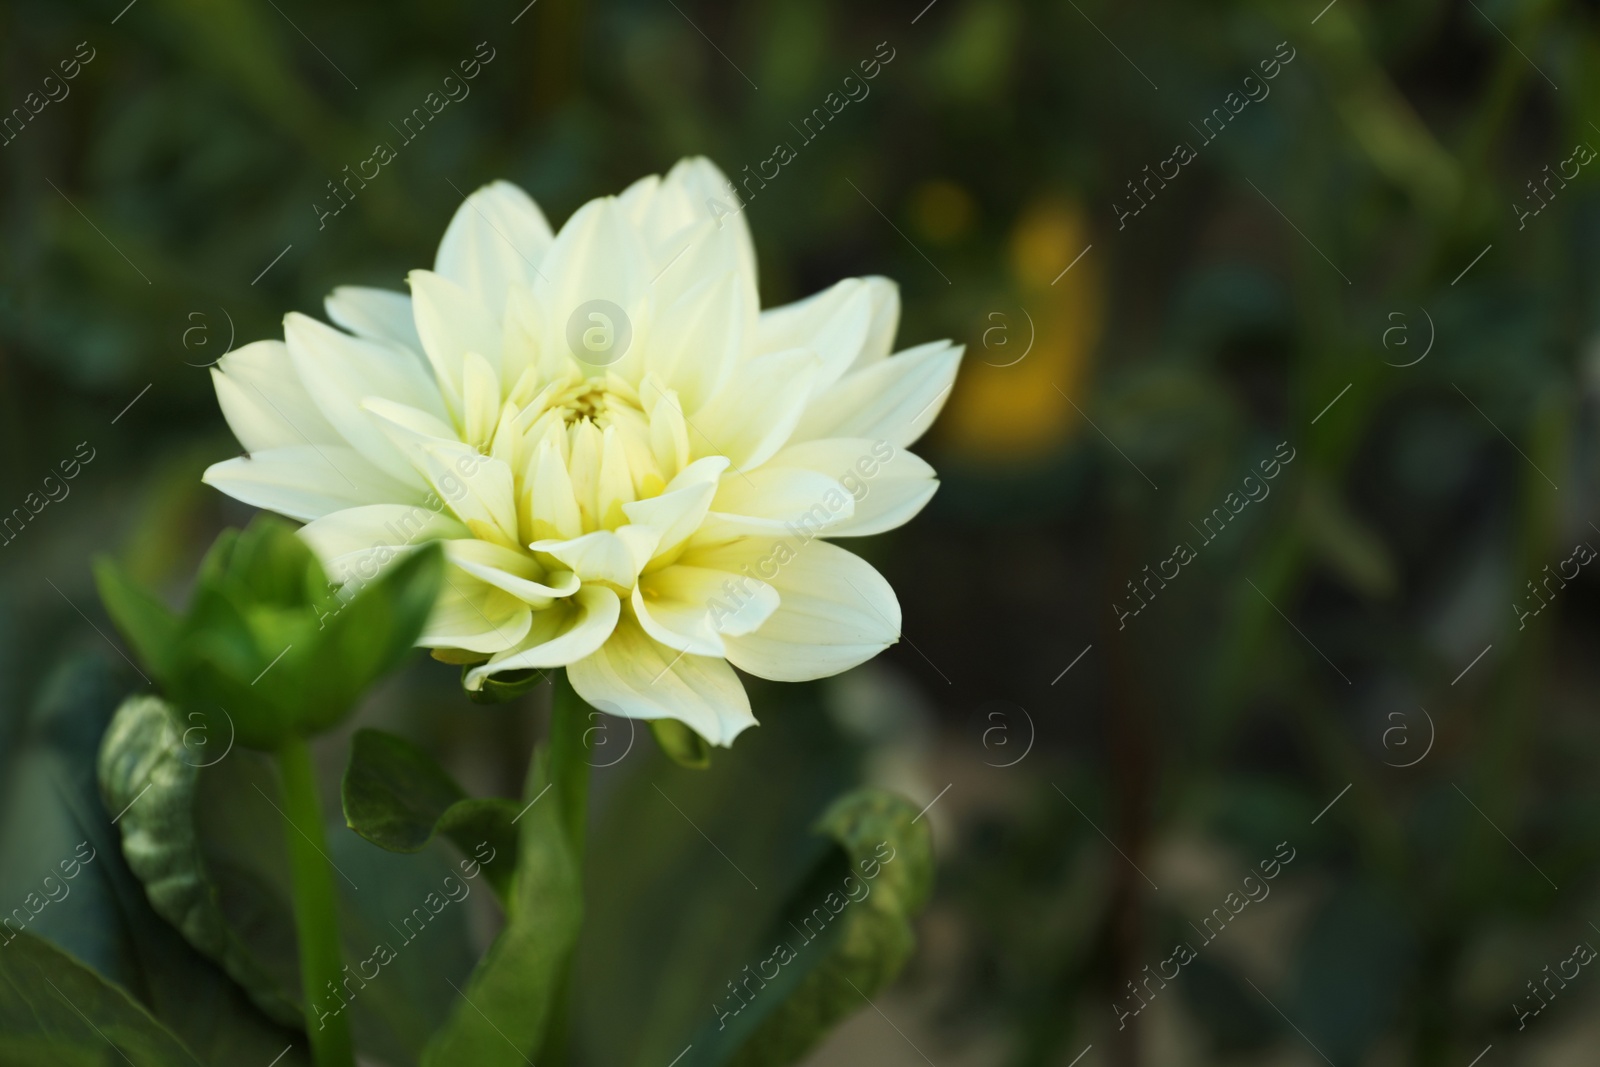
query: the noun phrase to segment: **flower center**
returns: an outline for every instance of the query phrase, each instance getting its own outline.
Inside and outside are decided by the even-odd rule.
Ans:
[[[599,530],[614,530],[630,521],[623,505],[658,495],[687,460],[687,441],[674,400],[645,405],[636,386],[616,375],[586,378],[576,374],[548,384],[529,400],[512,396],[512,408],[522,405],[512,438],[495,445],[496,454],[506,457],[512,467],[519,510],[519,539],[525,544],[534,540],[572,537]]]
[[[564,422],[569,426],[580,420],[589,420],[602,429],[611,423],[612,407],[621,404],[627,404],[642,415],[642,411],[635,400],[624,398],[612,392],[603,379],[589,379],[554,400],[551,406],[562,410]]]

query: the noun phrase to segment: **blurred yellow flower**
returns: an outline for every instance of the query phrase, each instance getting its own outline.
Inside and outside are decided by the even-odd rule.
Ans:
[[[969,362],[942,421],[944,440],[974,459],[1026,459],[1051,452],[1075,432],[1079,417],[1068,397],[1083,405],[1080,393],[1089,373],[1090,355],[1101,331],[1103,298],[1100,262],[1093,251],[1079,258],[1091,241],[1081,205],[1054,194],[1037,198],[1018,218],[1010,239],[1010,265],[1014,283],[1014,300],[997,300],[981,324],[977,359]]]
[[[976,206],[970,193],[960,185],[945,179],[929,179],[919,184],[911,193],[910,204],[914,225],[920,233],[936,243],[949,243],[966,235],[972,228],[976,218]]]

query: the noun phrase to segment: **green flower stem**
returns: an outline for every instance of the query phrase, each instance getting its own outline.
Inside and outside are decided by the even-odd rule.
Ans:
[[[589,720],[590,708],[572,688],[564,672],[555,677],[550,737],[550,775],[561,810],[561,819],[574,857],[581,867],[584,845],[590,766],[584,737],[591,724]]]
[[[554,677],[549,747],[549,773],[554,795],[559,805],[559,816],[581,883],[590,770],[584,737],[590,726],[590,707],[576,694],[563,671]],[[550,1023],[539,1064],[554,1067],[567,1063],[572,991],[573,960],[569,958],[565,964],[551,1009]]]
[[[355,1067],[348,1017],[343,1011],[329,1011],[341,1003],[328,988],[338,989],[342,980],[337,914],[337,897],[330,864],[326,854],[326,836],[308,747],[303,739],[294,738],[277,749],[277,756],[287,817],[292,826],[286,831],[293,887],[293,906],[298,939],[307,1028],[316,1067]]]

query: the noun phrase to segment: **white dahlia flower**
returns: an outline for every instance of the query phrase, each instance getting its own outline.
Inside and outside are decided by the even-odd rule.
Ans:
[[[932,423],[952,384],[962,349],[941,341],[889,355],[900,313],[896,286],[883,277],[849,279],[798,303],[760,311],[753,244],[724,175],[698,158],[582,207],[556,235],[524,191],[499,181],[470,195],[447,228],[432,269],[410,272],[410,294],[341,286],[325,302],[336,328],[295,312],[285,318],[284,339],[255,342],[224,357],[212,373],[223,414],[248,455],[211,466],[204,480],[237,499],[306,523],[301,533],[337,584],[358,587],[398,553],[438,538],[446,549],[446,581],[420,645],[466,668],[468,689],[501,672],[565,667],[575,691],[593,706],[625,717],[678,719],[712,743],[725,745],[755,720],[733,665],[762,678],[797,682],[835,674],[867,660],[897,640],[902,616],[892,588],[868,563],[823,539],[874,534],[906,523],[938,487],[931,466],[906,450]]]

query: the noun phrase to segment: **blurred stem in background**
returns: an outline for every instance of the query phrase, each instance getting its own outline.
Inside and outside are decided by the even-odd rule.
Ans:
[[[560,805],[559,816],[578,872],[580,895],[590,770],[585,740],[591,709],[573,689],[565,671],[554,672],[549,739],[551,784],[556,804]],[[569,1061],[573,968],[570,956],[563,966],[551,1012],[551,1021],[540,1063],[556,1067]]]
[[[348,1019],[337,993],[342,975],[336,897],[320,803],[308,746],[302,738],[293,738],[278,748],[277,757],[289,826],[286,831],[293,886],[293,907],[298,940],[307,1032],[317,1067],[355,1067]],[[316,1006],[331,996],[340,1002],[340,1010],[319,1013]]]

